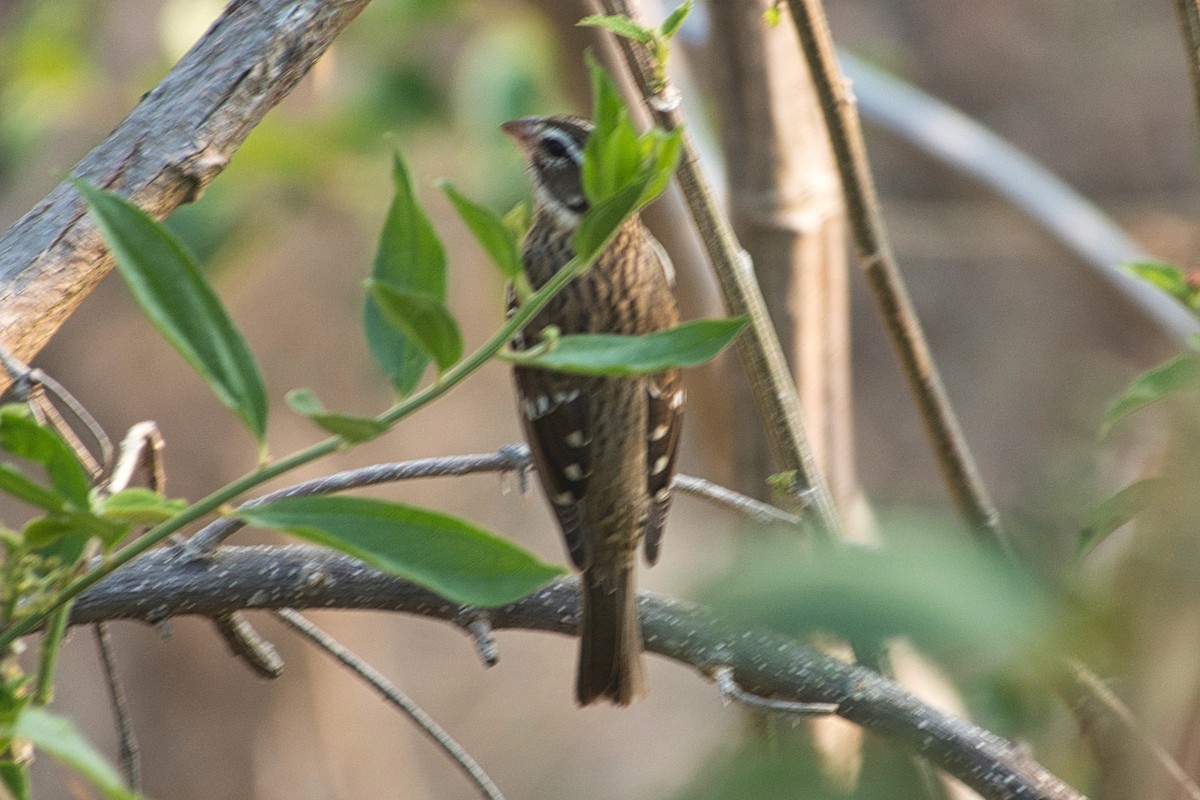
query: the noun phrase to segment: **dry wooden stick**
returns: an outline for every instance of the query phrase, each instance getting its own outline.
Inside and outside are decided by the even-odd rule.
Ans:
[[[815,84],[841,178],[851,232],[860,263],[929,436],[939,466],[958,511],[968,524],[1003,549],[1008,549],[997,512],[981,480],[954,413],[890,247],[880,213],[853,97],[838,67],[832,38],[820,0],[788,0],[788,6],[799,36],[801,48]]]
[[[129,197],[156,218],[164,217],[181,204],[192,201],[221,170],[252,129],[303,77],[336,36],[364,7],[368,0],[260,0],[256,2],[232,2],[205,35],[111,134],[73,169],[71,174]],[[29,361],[112,266],[113,262],[73,188],[64,181],[0,238],[0,341],[19,359]],[[10,380],[0,373],[0,392]]]

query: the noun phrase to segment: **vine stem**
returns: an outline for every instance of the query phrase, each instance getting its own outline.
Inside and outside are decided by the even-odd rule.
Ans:
[[[134,542],[101,560],[97,567],[76,579],[61,590],[53,606],[20,619],[0,632],[0,651],[21,637],[36,630],[45,620],[84,591],[188,525],[221,508],[242,494],[276,477],[334,452],[345,444],[345,440],[335,435],[272,463],[267,464],[213,492],[190,506],[171,519],[156,526]],[[524,303],[494,335],[470,355],[438,377],[434,383],[378,415],[376,419],[389,427],[445,394],[490,360],[521,329],[569,282],[592,266],[616,234],[619,223],[588,256],[577,255]]]

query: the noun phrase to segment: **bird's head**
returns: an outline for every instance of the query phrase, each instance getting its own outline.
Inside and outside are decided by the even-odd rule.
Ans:
[[[547,117],[527,117],[503,123],[500,129],[514,140],[525,156],[537,206],[563,227],[575,228],[590,205],[582,187],[581,170],[584,146],[593,126],[588,120],[572,116],[551,116]]]

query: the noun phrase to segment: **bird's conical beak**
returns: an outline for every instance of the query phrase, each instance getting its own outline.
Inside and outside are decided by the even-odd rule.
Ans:
[[[532,118],[522,118],[505,122],[500,125],[500,129],[514,141],[523,151],[527,151],[536,131],[536,120]]]

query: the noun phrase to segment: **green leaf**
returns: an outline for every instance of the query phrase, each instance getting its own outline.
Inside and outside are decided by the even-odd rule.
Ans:
[[[169,343],[209,385],[224,404],[235,412],[260,443],[264,443],[268,408],[265,389],[254,357],[190,254],[172,233],[136,206],[112,193],[103,191],[78,180],[74,185],[82,194],[115,257],[119,271],[142,310]]]
[[[685,20],[691,11],[694,4],[694,0],[686,0],[666,17],[660,28],[661,36],[665,39],[671,39]]]
[[[54,512],[30,521],[23,528],[23,539],[29,547],[38,551],[42,556],[56,556],[65,564],[74,564],[82,554],[87,543],[91,538],[96,538],[108,549],[121,541],[129,532],[131,525],[123,521],[101,518],[88,511],[68,511],[59,513]]]
[[[1076,544],[1076,557],[1083,558],[1110,534],[1130,521],[1141,512],[1157,503],[1169,500],[1170,482],[1160,477],[1152,477],[1132,483],[1098,505],[1091,514],[1087,527],[1081,532]]]
[[[585,193],[593,205],[601,203],[641,175],[642,154],[637,135],[614,81],[589,53],[587,59],[592,81],[593,103],[592,116],[593,130],[585,144],[581,169],[581,179]]]
[[[188,503],[181,499],[168,499],[159,493],[144,487],[131,487],[104,498],[96,509],[96,514],[103,519],[117,523],[131,525],[155,525],[170,519],[186,509]]]
[[[0,405],[0,448],[13,455],[39,464],[45,469],[54,490],[60,497],[80,508],[87,508],[89,503],[90,477],[72,448],[52,429],[39,425],[26,406],[18,404]]]
[[[464,346],[461,334],[455,321],[441,301],[425,293],[403,290],[386,283],[369,281],[368,285],[375,304],[386,322],[434,359],[440,371],[447,369],[462,357]]]
[[[629,376],[662,372],[668,369],[692,367],[705,363],[730,344],[747,324],[746,317],[693,320],[667,330],[640,336],[604,334],[570,335],[558,337],[546,352],[529,355],[524,353],[510,354],[505,357],[522,365],[578,374]]]
[[[0,782],[8,792],[14,800],[30,800],[30,789],[27,771],[24,766],[13,761],[0,761]]]
[[[68,719],[53,714],[40,707],[27,707],[19,715],[15,724],[7,728],[0,728],[0,737],[22,739],[30,742],[38,749],[50,755],[79,774],[110,800],[137,800],[137,795],[125,788],[121,779],[112,767],[76,730]]]
[[[643,135],[643,146],[648,150],[646,162],[650,175],[647,185],[639,201],[640,206],[646,205],[658,197],[668,186],[678,164],[682,151],[682,130],[678,129],[669,133],[656,128]]]
[[[49,511],[56,511],[62,508],[64,504],[64,497],[36,483],[19,470],[10,464],[0,462],[0,490],[16,498],[36,507]]]
[[[326,410],[310,389],[294,389],[286,395],[286,400],[292,410],[308,418],[327,432],[339,436],[352,443],[359,443],[371,440],[387,432],[388,426],[375,418],[347,415]]]
[[[583,262],[589,261],[598,254],[623,222],[638,209],[640,199],[645,193],[648,179],[627,184],[623,190],[591,206],[581,221],[571,244]]]
[[[590,15],[578,21],[577,26],[598,27],[620,36],[645,44],[654,41],[655,32],[640,25],[625,15]]]
[[[531,210],[528,201],[521,201],[514,205],[503,217],[502,222],[515,241],[519,242],[523,240],[531,225]]]
[[[1037,645],[1058,634],[1052,603],[1027,575],[964,537],[956,522],[925,518],[908,521],[883,520],[881,527],[887,546],[879,549],[857,547],[813,548],[791,537],[771,536],[742,543],[738,563],[711,588],[708,601],[728,615],[799,637],[828,632],[846,639],[863,653],[875,653],[880,642],[900,634],[937,658],[955,656],[974,661],[993,660],[999,665],[1026,664],[1038,654]]]
[[[512,280],[522,273],[522,267],[519,250],[519,240],[501,218],[485,207],[465,197],[450,182],[442,181],[439,185],[449,198],[462,219],[506,278]]]
[[[1160,288],[1194,312],[1200,311],[1200,287],[1189,282],[1187,274],[1178,266],[1165,262],[1155,261],[1132,262],[1121,265],[1124,269]]]
[[[371,277],[374,282],[390,285],[402,291],[421,293],[443,304],[446,298],[446,259],[443,247],[428,218],[417,204],[403,160],[398,152],[394,156],[393,176],[395,192],[380,238]],[[368,292],[364,314],[364,326],[371,352],[399,395],[406,396],[415,389],[430,360],[428,351],[408,335],[385,320],[374,292]]]
[[[1101,436],[1105,436],[1115,423],[1129,414],[1159,400],[1167,394],[1183,391],[1200,389],[1200,352],[1186,352],[1137,377],[1109,408],[1102,421]]]
[[[543,563],[518,547],[457,518],[423,509],[366,498],[330,496],[314,496],[283,499],[240,510],[235,515],[254,525],[292,533],[298,537],[342,551],[374,567],[429,588],[454,602],[479,606],[497,606],[520,599],[562,573],[561,569]]]

